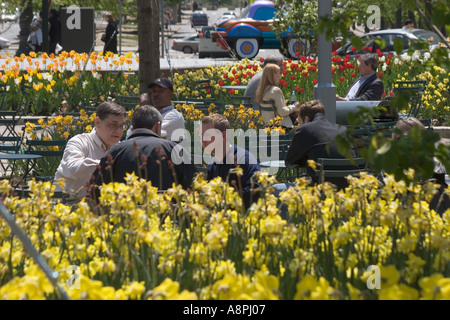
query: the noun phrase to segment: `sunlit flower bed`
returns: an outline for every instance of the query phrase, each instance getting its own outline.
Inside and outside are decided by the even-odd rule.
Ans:
[[[206,183],[200,175],[196,180],[191,193],[177,187],[160,194],[149,183],[129,175],[127,184],[108,184],[101,189],[100,206],[91,206],[84,200],[71,207],[51,201],[54,185],[30,183],[32,194],[27,200],[12,196],[9,184],[2,181],[3,202],[15,215],[15,220],[52,268],[59,272],[59,281],[71,299],[386,299],[450,299],[449,250],[450,214],[449,210],[441,217],[427,207],[434,189],[432,185],[419,186],[396,182],[390,176],[385,187],[379,190],[375,177],[350,178],[350,188],[340,192],[333,191],[330,186],[307,187],[304,179],[297,180],[296,186],[281,194],[281,199],[288,207],[288,219],[281,219],[271,187],[275,180],[265,174],[259,176],[262,197],[245,213],[239,195],[219,179]],[[13,237],[7,224],[0,218],[0,299],[56,299],[59,295],[24,250],[17,237]]]
[[[5,107],[16,110],[26,98],[30,101],[28,112],[34,115],[77,110],[98,105],[101,101],[117,99],[121,95],[137,95],[139,91],[139,80],[133,67],[139,63],[139,59],[133,52],[122,56],[114,55],[103,56],[102,53],[80,54],[73,52],[62,52],[59,56],[42,54],[39,58],[32,52],[30,56],[10,57],[0,57],[2,72],[0,72],[1,83],[5,84],[7,93]],[[449,74],[439,67],[430,68],[425,64],[429,59],[429,53],[421,55],[416,52],[411,56],[404,54],[400,56],[394,55],[384,56],[378,52],[380,64],[378,74],[385,86],[383,97],[392,96],[395,80],[417,80],[424,79],[429,82],[429,88],[423,99],[425,105],[424,116],[435,119],[441,124],[448,124],[449,93],[447,89]],[[233,103],[229,95],[240,96],[244,94],[243,90],[226,89],[222,86],[237,85],[246,85],[255,73],[261,70],[260,64],[263,58],[253,60],[245,59],[222,66],[209,67],[180,73],[175,72],[171,77],[175,85],[175,100],[184,100],[188,98],[208,98],[227,103]],[[318,79],[318,60],[301,56],[297,60],[285,60],[280,85],[287,99],[291,97],[291,92],[295,90],[298,100],[307,101],[314,99],[313,91]],[[352,82],[359,76],[356,60],[334,55],[332,59],[332,72],[333,82],[339,95],[344,96]],[[199,80],[209,80],[208,85],[213,88],[199,89]],[[29,85],[27,97],[22,95],[24,85]],[[371,48],[362,48],[369,52]]]

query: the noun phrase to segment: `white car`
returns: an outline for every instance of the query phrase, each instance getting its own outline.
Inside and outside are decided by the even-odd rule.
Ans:
[[[235,13],[231,11],[226,11],[228,12],[224,12],[221,17],[217,20],[216,25],[220,24],[221,23],[226,20],[236,18],[236,17]]]
[[[0,36],[0,50],[2,49],[6,49],[10,47],[11,44],[9,40],[5,38]]]
[[[199,58],[212,57],[230,57],[231,50],[226,50],[221,48],[217,42],[213,41],[211,34],[214,30],[214,26],[207,26],[202,28],[200,35],[198,47],[198,54]]]

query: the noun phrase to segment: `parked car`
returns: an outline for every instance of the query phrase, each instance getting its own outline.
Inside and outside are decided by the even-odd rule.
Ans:
[[[225,21],[225,20],[232,19],[236,18],[236,17],[235,13],[231,11],[226,11],[228,12],[224,12],[221,17],[217,20],[216,24],[219,24]]]
[[[272,30],[272,26],[275,14],[278,10],[273,2],[268,0],[256,0],[245,8],[239,18],[233,19],[228,19],[216,25],[216,30],[212,34],[213,39],[219,42],[223,49],[230,47],[240,59],[245,58],[252,59],[257,55],[260,49],[281,49],[282,53],[291,58],[296,58],[296,52],[302,52],[304,48],[308,48],[310,44],[301,39],[293,38],[289,32],[290,28],[279,38]]]
[[[411,44],[411,40],[417,40],[419,39],[427,41],[430,43],[429,47],[430,51],[439,45],[439,37],[436,33],[422,29],[414,29],[410,31],[405,31],[401,29],[388,29],[384,30],[381,30],[370,32],[361,36],[366,50],[355,50],[350,41],[336,51],[337,55],[345,56],[349,54],[352,59],[356,54],[360,54],[366,52],[372,46],[372,52],[376,52],[379,48],[384,55],[391,54],[395,52],[394,46],[396,39],[401,39],[403,44],[403,48],[402,52],[406,52],[409,48]],[[379,44],[374,41],[377,40],[384,40],[385,44],[384,48],[380,48]]]
[[[10,42],[9,40],[5,38],[0,36],[0,49],[5,49],[9,48],[11,43]]]
[[[222,48],[218,43],[220,40],[217,42],[212,39],[211,33],[215,30],[214,26],[207,26],[203,27],[200,33],[200,36],[198,48],[198,58],[215,57],[231,57],[231,51],[227,48]]]
[[[207,26],[208,24],[208,18],[206,13],[202,11],[195,11],[190,18],[192,27],[199,26]]]
[[[195,53],[193,52],[198,52],[199,42],[199,37],[198,33],[193,35],[187,36],[181,39],[175,40],[173,40],[173,42],[172,49],[175,50],[184,52],[186,54]]]

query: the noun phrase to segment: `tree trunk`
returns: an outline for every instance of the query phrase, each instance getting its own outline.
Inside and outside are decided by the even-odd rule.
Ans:
[[[22,9],[19,20],[20,31],[19,34],[19,47],[16,52],[16,56],[20,56],[22,53],[26,54],[30,53],[27,45],[27,41],[28,37],[31,32],[30,25],[32,21],[33,15],[33,7],[32,0],[21,0],[20,8]]]
[[[148,85],[161,74],[160,65],[160,42],[159,35],[160,25],[158,0],[137,0],[137,7],[138,41],[139,63],[139,69],[140,93],[148,92]]]

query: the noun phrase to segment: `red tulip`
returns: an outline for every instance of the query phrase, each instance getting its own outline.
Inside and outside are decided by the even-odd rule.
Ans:
[[[337,55],[337,51],[336,50],[332,52],[333,55]]]
[[[290,76],[291,80],[295,80],[295,76],[293,75]]]
[[[355,77],[357,75],[355,73],[351,73],[351,77]]]
[[[299,87],[297,85],[295,88],[296,91],[299,91]]]
[[[261,64],[262,63],[264,62],[264,58],[262,56],[260,59]]]
[[[317,84],[318,82],[317,78],[316,80],[315,78],[313,81],[314,84]]]
[[[300,52],[296,52],[295,54],[297,57],[300,56]]]
[[[239,84],[241,83],[239,79],[237,79],[236,82],[237,85],[241,85]]]
[[[304,92],[304,88],[301,88],[300,91],[302,94]]]
[[[379,72],[378,75],[379,78],[382,78],[383,74],[382,72]]]
[[[344,82],[345,78],[344,77],[340,77],[340,81],[343,82]]]
[[[225,73],[223,76],[224,79],[227,79],[228,77],[227,73],[226,75]]]
[[[219,86],[223,86],[223,84],[224,84],[222,80],[219,80],[218,82]]]

